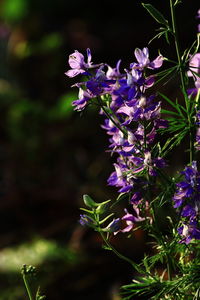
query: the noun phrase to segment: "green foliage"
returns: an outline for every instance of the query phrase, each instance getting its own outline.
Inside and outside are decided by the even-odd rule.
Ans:
[[[166,26],[168,26],[168,21],[166,19],[154,6],[150,4],[142,3],[143,6],[149,13],[157,22]]]

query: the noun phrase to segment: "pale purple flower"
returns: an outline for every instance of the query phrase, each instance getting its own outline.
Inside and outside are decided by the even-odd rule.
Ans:
[[[70,55],[69,54],[69,58],[68,62],[71,68],[71,69],[66,72],[65,75],[67,75],[69,77],[74,77],[80,74],[82,74],[86,72],[88,68],[95,68],[99,66],[100,66],[100,64],[96,65],[93,65],[91,61],[91,52],[89,48],[87,50],[87,62],[85,62],[85,59],[83,54],[76,50],[75,51],[75,52]]]
[[[149,56],[149,51],[147,47],[144,47],[142,50],[138,48],[136,48],[134,53],[138,63],[133,63],[131,64],[131,68],[136,69],[138,68],[141,69],[147,68],[152,69],[156,69],[161,67],[164,59],[162,55],[159,55],[156,59],[151,62],[150,63]]]
[[[122,218],[122,220],[126,221],[126,225],[128,225],[123,229],[120,231],[122,232],[128,232],[132,230],[135,225],[135,223],[144,221],[145,219],[145,218],[140,216],[140,211],[138,207],[134,205],[133,204],[133,208],[134,214],[130,214],[127,210],[128,209],[125,209],[125,213],[126,213]]]
[[[75,106],[75,110],[80,111],[82,111],[84,109],[88,102],[93,96],[90,92],[90,91],[83,90],[82,88],[79,88],[79,99],[72,102],[72,105]]]
[[[200,89],[200,57],[200,53],[196,53],[195,55],[190,58],[189,65],[189,71],[187,73],[188,77],[193,77],[195,85],[195,89],[193,89],[189,90],[189,94],[196,94],[198,90],[199,89]]]
[[[107,78],[112,80],[113,79],[119,79],[123,77],[124,75],[125,74],[121,74],[119,69],[120,67],[121,61],[120,59],[117,63],[115,68],[113,68],[108,65],[105,65],[109,68],[108,69],[106,73],[106,76]]]

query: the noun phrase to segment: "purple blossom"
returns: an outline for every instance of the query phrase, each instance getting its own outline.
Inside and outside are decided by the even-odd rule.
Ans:
[[[125,228],[120,231],[122,232],[128,232],[132,230],[135,225],[135,223],[144,221],[146,219],[144,218],[139,215],[140,213],[140,211],[138,207],[137,206],[133,206],[133,208],[134,214],[130,214],[127,210],[128,209],[125,209],[125,213],[126,213],[122,218],[122,220],[126,221],[126,226]]]
[[[200,240],[200,229],[196,226],[198,226],[197,221],[192,220],[189,224],[182,223],[184,224],[182,226],[178,228],[178,233],[183,237],[181,241],[178,243],[182,243],[189,244],[193,239],[197,240]]]
[[[149,56],[149,51],[147,47],[146,47],[142,49],[136,48],[134,53],[138,63],[133,63],[131,64],[131,68],[136,68],[143,69],[146,67],[150,69],[156,69],[161,67],[164,59],[162,55],[159,55],[156,59],[151,62],[150,63]]]
[[[84,82],[75,84],[79,89],[79,99],[72,102],[76,110],[81,111],[87,106],[91,99],[101,97],[101,103],[109,107],[109,114],[113,117],[109,119],[106,113],[100,108],[100,113],[106,117],[104,123],[101,127],[106,130],[109,137],[109,151],[118,156],[114,165],[114,170],[108,178],[108,185],[117,187],[119,193],[129,193],[130,204],[132,205],[133,212],[132,214],[125,210],[126,214],[122,218],[126,223],[127,226],[122,230],[118,230],[118,219],[114,219],[105,229],[115,233],[119,231],[123,232],[127,232],[131,230],[136,222],[140,222],[145,219],[141,215],[141,210],[146,213],[149,205],[145,199],[146,189],[149,183],[146,180],[146,174],[153,176],[157,176],[157,169],[165,167],[166,164],[163,158],[155,156],[153,150],[153,143],[157,133],[157,129],[166,127],[167,125],[165,120],[160,119],[161,103],[155,100],[155,95],[146,96],[146,90],[154,84],[156,76],[152,75],[146,76],[145,73],[146,68],[154,70],[162,66],[164,58],[160,55],[151,62],[149,58],[149,51],[146,47],[142,49],[135,49],[135,55],[137,62],[131,63],[129,69],[125,69],[123,74],[120,71],[120,66],[121,60],[119,60],[114,68],[106,64],[93,65],[91,61],[91,54],[89,48],[87,51],[87,62],[82,54],[76,51],[69,57],[69,64],[71,68],[65,75],[73,77],[79,74],[87,74],[89,78]],[[90,224],[90,220],[83,214],[80,222]],[[94,68],[93,72],[87,70],[92,68]]]
[[[197,53],[191,57],[189,63],[189,71],[187,73],[188,77],[192,77],[194,81],[195,87],[195,88],[188,90],[189,94],[197,94],[198,90],[199,88],[200,90],[200,76],[199,78],[200,72],[200,53]]]
[[[129,179],[126,173],[127,169],[122,165],[123,164],[119,165],[115,163],[114,165],[115,169],[115,172],[111,173],[110,177],[108,179],[108,184],[112,186],[120,187],[119,192],[129,192],[133,187],[133,182],[130,177]]]
[[[94,225],[94,220],[87,215],[85,214],[81,214],[80,217],[79,223],[83,226],[90,226]]]
[[[120,218],[116,218],[118,219],[114,219],[106,226],[108,227],[104,228],[104,231],[116,234],[119,232],[120,228]]]
[[[200,231],[197,220],[200,212],[200,174],[197,169],[197,164],[194,160],[191,165],[186,167],[182,173],[184,176],[184,180],[176,184],[176,190],[175,194],[173,198],[174,203],[174,207],[178,209],[182,218],[184,218],[183,226],[178,229],[178,232],[183,238],[180,243],[189,243],[193,239],[200,239]]]
[[[114,83],[113,82],[112,80],[108,80],[104,71],[103,70],[103,66],[102,66],[98,69],[97,70],[95,76],[94,76],[89,80],[86,83],[87,90],[88,89],[96,96],[103,95],[105,92],[106,87],[108,89],[110,84]]]
[[[75,110],[80,111],[84,109],[88,102],[93,96],[91,92],[86,90],[84,90],[81,88],[79,88],[79,99],[72,102],[72,105],[75,106]]]
[[[91,57],[92,58],[90,49],[88,47],[87,52],[87,62],[85,62],[85,58],[84,58],[83,54],[76,50],[75,51],[75,52],[70,55],[69,54],[69,58],[68,62],[71,68],[71,69],[66,72],[65,75],[67,75],[69,77],[74,77],[80,74],[82,74],[86,72],[88,68],[95,68],[99,66],[100,66],[100,64],[96,65],[93,65],[91,61]]]
[[[125,74],[121,74],[119,69],[120,67],[121,61],[120,59],[117,63],[115,68],[113,68],[106,64],[106,65],[108,68],[108,69],[106,73],[106,77],[111,80],[115,79],[119,79],[123,77],[124,75]]]

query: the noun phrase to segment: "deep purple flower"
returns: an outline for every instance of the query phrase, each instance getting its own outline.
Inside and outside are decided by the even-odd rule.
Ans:
[[[174,202],[174,207],[178,209],[182,218],[184,218],[183,226],[178,229],[179,234],[183,236],[181,243],[189,243],[193,239],[200,239],[200,230],[198,224],[198,219],[200,211],[200,174],[197,169],[197,165],[196,161],[193,161],[191,166],[187,166],[183,172],[181,172],[184,176],[184,180],[176,184],[176,190],[175,194],[173,198]]]
[[[104,73],[103,68],[104,66],[102,65],[101,67],[96,70],[96,74],[91,79],[86,82],[86,86],[88,90],[89,89],[94,96],[97,96],[102,95],[106,92],[108,92],[110,85],[114,83],[116,81],[110,80],[106,77],[105,71]]]
[[[104,228],[104,231],[116,234],[119,232],[120,228],[120,218],[116,218],[118,219],[114,219],[106,226],[108,227]]]
[[[139,203],[139,201],[141,201],[143,197],[142,196],[141,192],[140,191],[136,191],[133,195],[130,201],[132,205],[133,203],[134,205]]]

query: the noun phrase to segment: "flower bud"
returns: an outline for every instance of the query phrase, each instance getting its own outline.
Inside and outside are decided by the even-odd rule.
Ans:
[[[88,195],[83,195],[83,200],[86,206],[88,206],[90,208],[95,208],[99,205]]]
[[[117,233],[120,229],[120,218],[116,218],[118,219],[113,219],[109,225],[105,228],[104,227],[104,231],[112,233]]]

